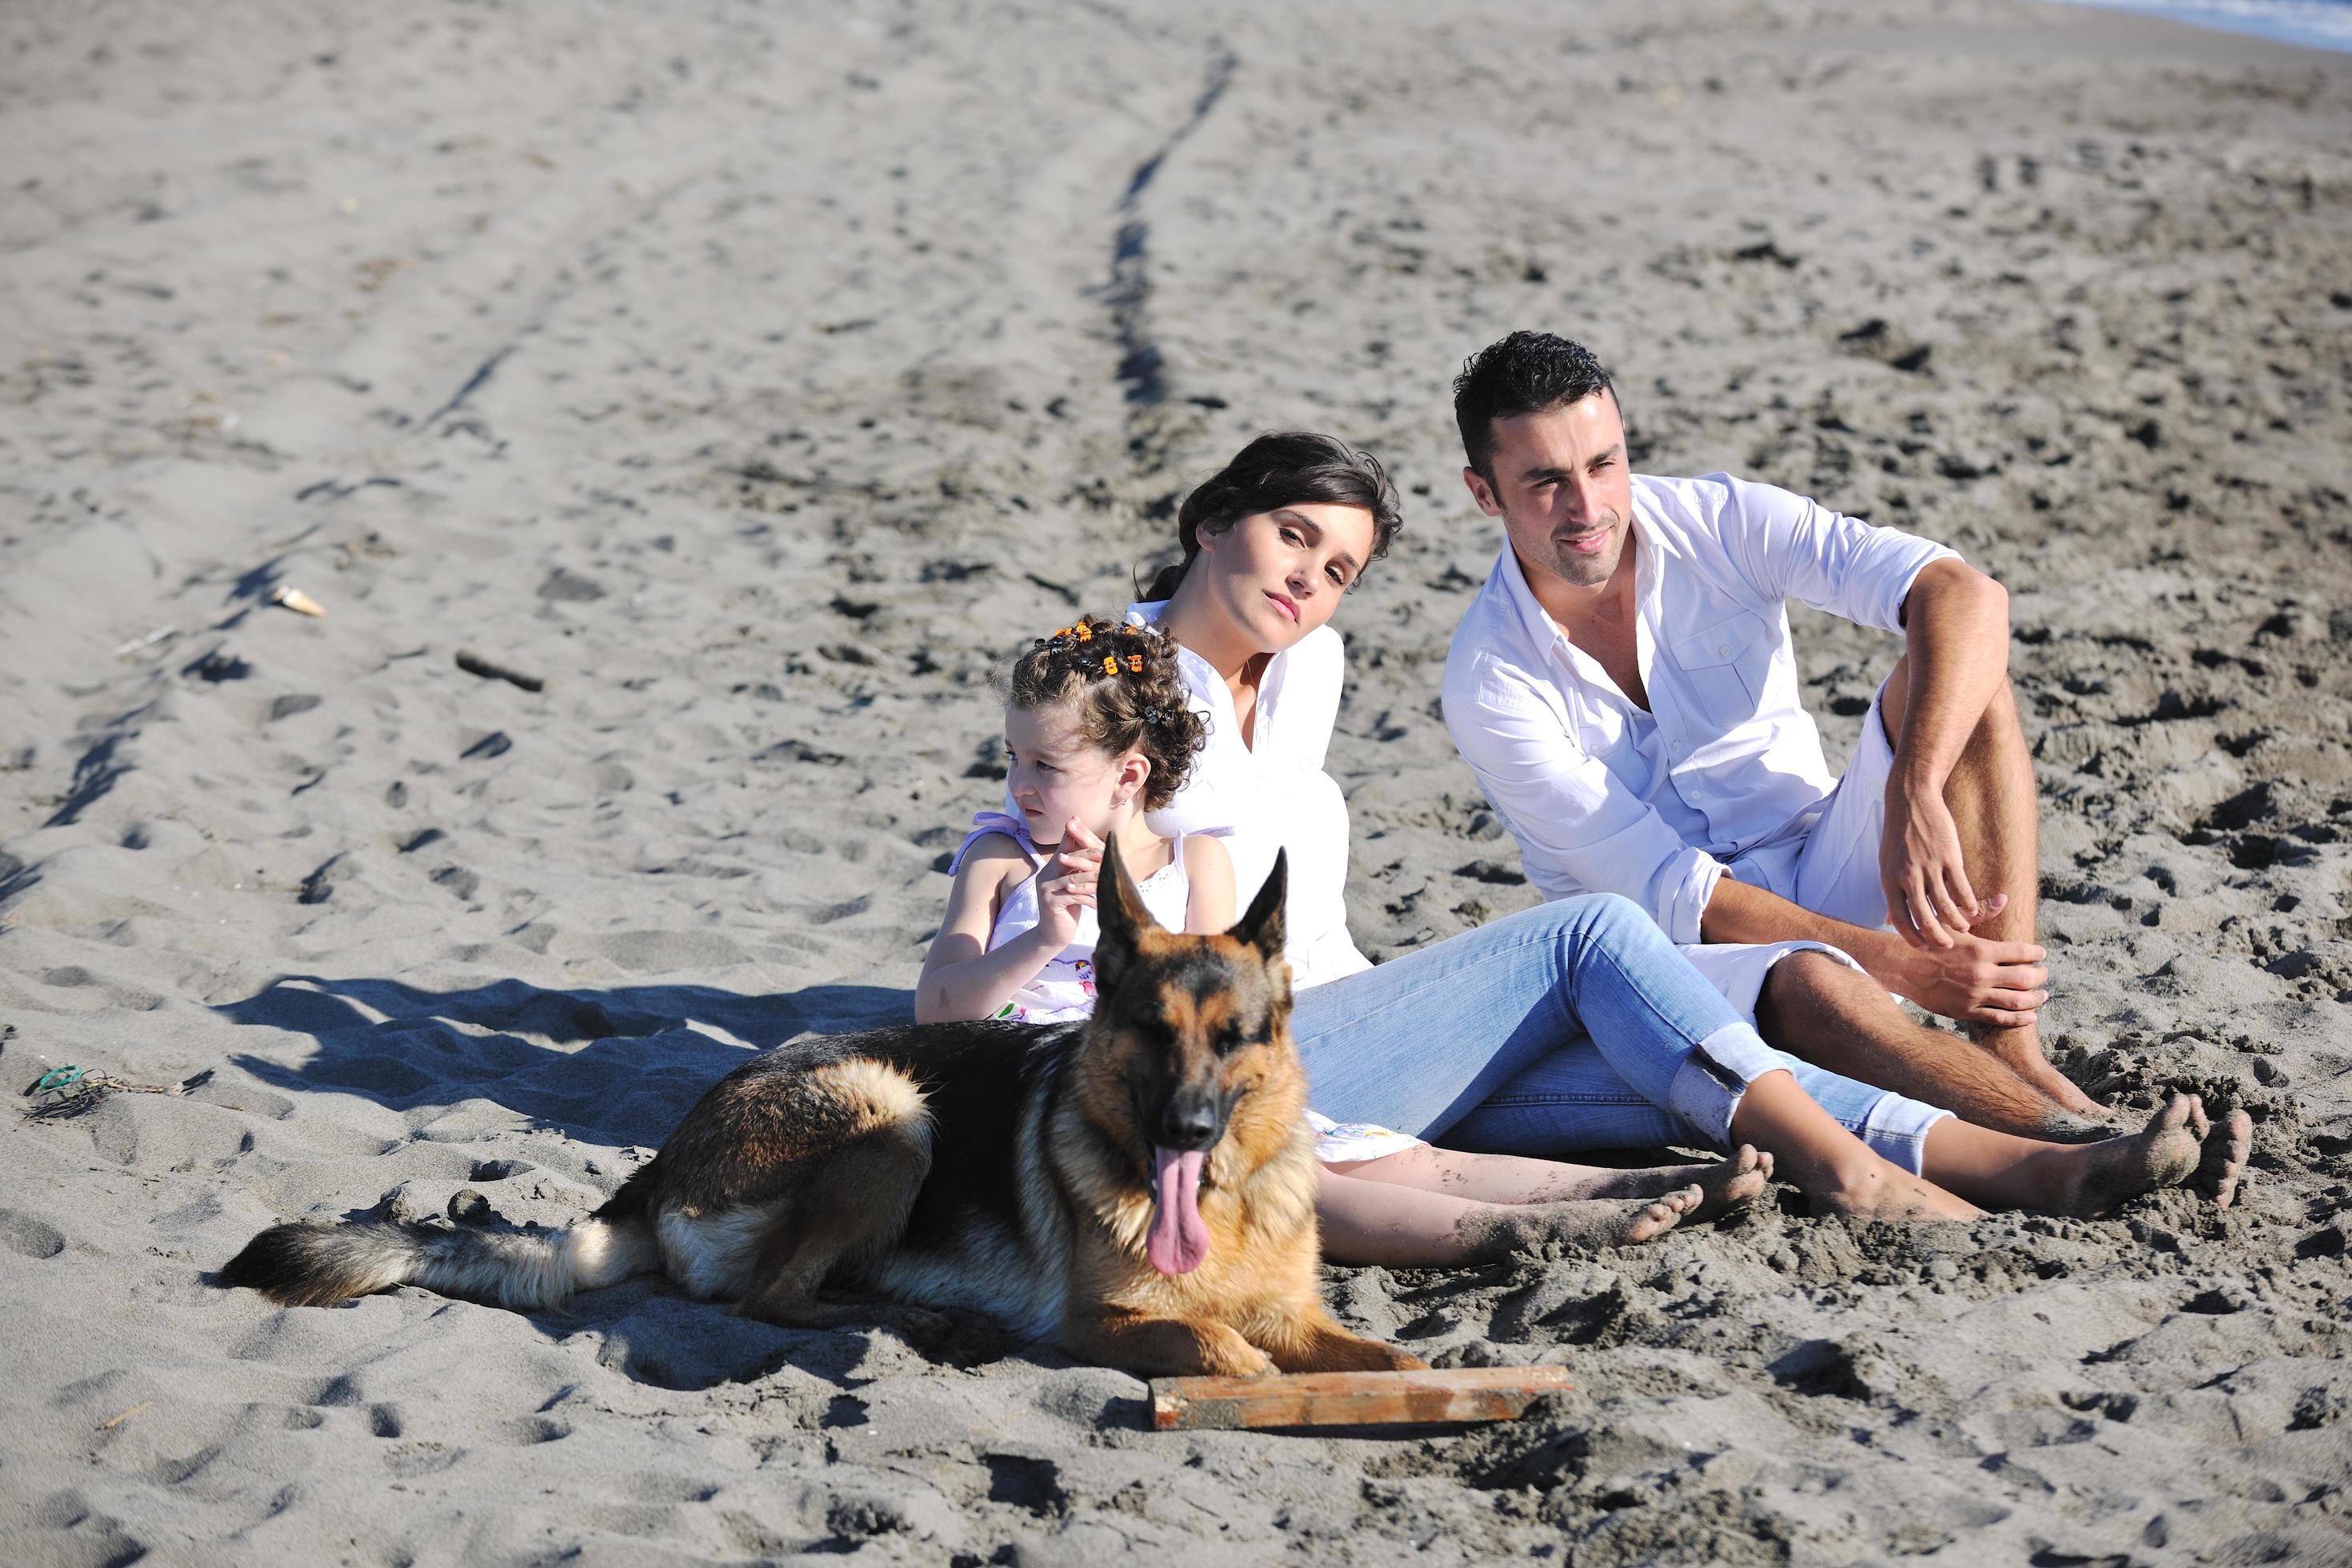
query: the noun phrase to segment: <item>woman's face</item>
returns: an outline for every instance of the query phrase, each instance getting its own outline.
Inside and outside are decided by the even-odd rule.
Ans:
[[[1075,700],[1035,709],[1006,708],[1004,726],[1008,789],[1034,843],[1049,852],[1059,845],[1066,824],[1074,818],[1099,838],[1109,835],[1115,805],[1121,797],[1133,798],[1150,764],[1136,752],[1116,758],[1086,742],[1078,724]]]
[[[1302,502],[1243,518],[1223,532],[1199,534],[1200,552],[1189,573],[1204,574],[1203,591],[1264,652],[1282,652],[1329,620],[1344,591],[1355,582],[1370,559],[1376,531],[1372,515],[1366,509],[1339,503]]]

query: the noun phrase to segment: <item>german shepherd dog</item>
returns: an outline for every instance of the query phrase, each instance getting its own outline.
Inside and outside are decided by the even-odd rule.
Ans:
[[[740,1066],[707,1092],[653,1159],[586,1221],[548,1235],[478,1232],[387,1223],[279,1225],[257,1236],[217,1276],[290,1305],[327,1305],[404,1283],[515,1309],[557,1309],[570,1294],[657,1269],[690,1295],[732,1302],[738,1313],[793,1328],[873,1322],[877,1309],[824,1298],[843,1288],[923,1308],[975,1308],[1080,1360],[1150,1375],[1422,1368],[1419,1359],[1342,1329],[1322,1304],[1306,1084],[1288,1031],[1291,994],[1284,946],[1284,860],[1232,931],[1205,938],[1167,933],[1144,909],[1112,843],[1098,879],[1097,1010],[1088,1021],[1050,1026],[984,1022],[909,1026],[793,1042]]]

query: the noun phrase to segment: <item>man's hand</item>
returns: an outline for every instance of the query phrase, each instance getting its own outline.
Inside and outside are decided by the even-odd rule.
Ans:
[[[1948,950],[1979,921],[1995,915],[2008,903],[2005,892],[1979,901],[1967,877],[1957,825],[1939,791],[1910,791],[1893,779],[1887,788],[1885,825],[1880,846],[1882,881],[1892,925],[1909,945],[1921,950]]]
[[[2020,1026],[2036,1022],[2036,1010],[2048,999],[2044,948],[2032,943],[1990,942],[1963,932],[1951,937],[1949,946],[1893,950],[1892,973],[1879,973],[1881,983],[1932,1013],[1963,1022],[2000,1026]]]

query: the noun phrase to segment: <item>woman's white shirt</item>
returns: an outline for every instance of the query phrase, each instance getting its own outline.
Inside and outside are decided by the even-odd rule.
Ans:
[[[1286,953],[1297,988],[1318,984],[1371,967],[1347,933],[1345,901],[1349,835],[1346,801],[1323,767],[1345,682],[1345,647],[1338,633],[1324,626],[1271,658],[1260,682],[1251,742],[1244,741],[1227,683],[1203,659],[1179,646],[1176,658],[1192,708],[1207,721],[1209,734],[1185,786],[1169,805],[1146,816],[1147,826],[1165,837],[1196,831],[1221,837],[1234,863],[1237,907],[1245,908],[1270,871],[1277,849],[1288,850]],[[1129,623],[1156,626],[1168,606],[1166,600],[1129,605]]]

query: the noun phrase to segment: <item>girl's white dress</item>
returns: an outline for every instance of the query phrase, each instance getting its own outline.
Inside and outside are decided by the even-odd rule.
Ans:
[[[1081,914],[1074,939],[1010,999],[993,1018],[1043,1025],[1084,1018],[1092,1013],[1096,997],[1092,957],[1100,931],[1093,910],[1086,909]],[[1031,865],[1031,873],[1003,899],[986,947],[992,952],[1037,925],[1040,913],[1036,883],[1048,856],[1032,841],[1023,819],[1015,816],[984,813],[975,816],[973,827],[958,851],[950,870],[959,867],[976,841],[993,833],[1011,837]],[[1190,885],[1183,866],[1181,833],[1171,834],[1171,862],[1137,883],[1145,908],[1167,929],[1181,931],[1185,924]]]

